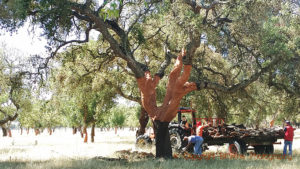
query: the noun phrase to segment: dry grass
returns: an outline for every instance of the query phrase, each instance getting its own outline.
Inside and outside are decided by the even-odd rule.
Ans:
[[[293,169],[299,168],[300,164],[300,134],[299,130],[297,131],[293,146],[294,154],[293,159],[289,160],[275,159],[271,160],[267,159],[260,159],[252,156],[248,156],[244,159],[221,159],[217,158],[213,160],[192,160],[178,159],[168,160],[148,158],[149,159],[131,159],[128,161],[110,161],[92,158],[98,156],[115,157],[114,152],[119,150],[130,149],[134,150],[134,132],[124,131],[120,131],[118,136],[111,132],[101,133],[99,130],[96,134],[96,142],[93,144],[83,144],[79,135],[72,135],[70,130],[55,132],[53,136],[49,137],[46,133],[36,137],[31,135],[19,136],[15,134],[15,138],[1,138],[0,153],[0,168],[3,169],[9,168],[16,169],[57,169],[66,168],[71,169],[76,168],[85,169],[98,168],[121,169],[129,168],[138,169],[158,169],[197,168],[209,169],[214,168],[222,169],[225,168],[236,169],[245,168],[250,169],[254,168],[273,169],[280,169],[284,168]],[[210,152],[220,151],[218,152],[226,151],[224,147],[218,148],[212,147]],[[277,154],[281,154],[283,145],[276,145],[275,148]]]

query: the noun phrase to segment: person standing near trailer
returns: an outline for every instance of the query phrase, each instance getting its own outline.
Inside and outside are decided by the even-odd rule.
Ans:
[[[287,153],[287,146],[289,146],[289,150],[288,155],[292,156],[292,145],[294,133],[294,129],[295,130],[291,125],[289,121],[285,121],[285,125],[284,132],[285,132],[284,139],[284,144],[283,155],[285,156]]]

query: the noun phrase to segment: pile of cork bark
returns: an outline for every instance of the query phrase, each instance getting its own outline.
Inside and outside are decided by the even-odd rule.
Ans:
[[[284,137],[284,133],[283,129],[275,128],[254,129],[250,128],[246,129],[247,128],[243,125],[237,125],[233,124],[229,125],[225,124],[223,124],[216,127],[212,127],[214,126],[204,128],[203,133],[203,137],[222,138],[227,138],[236,137],[241,138],[254,137],[258,137],[262,138],[262,137],[266,138],[270,137],[271,138],[277,138],[279,139]]]

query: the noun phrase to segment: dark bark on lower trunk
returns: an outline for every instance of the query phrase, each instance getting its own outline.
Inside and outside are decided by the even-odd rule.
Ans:
[[[136,133],[136,137],[141,136],[139,135],[144,135],[145,131],[145,129],[149,120],[149,118],[148,114],[144,108],[142,106],[140,115],[139,120],[140,126]]]
[[[172,157],[172,150],[171,145],[169,132],[168,128],[169,122],[161,122],[157,120],[155,120],[154,123],[155,132],[156,150],[156,158],[166,158],[171,159]]]
[[[8,133],[7,134],[7,129],[3,127],[2,126],[3,137],[6,137]]]

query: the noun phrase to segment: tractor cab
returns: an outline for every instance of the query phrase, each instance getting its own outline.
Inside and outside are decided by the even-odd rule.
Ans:
[[[186,132],[186,134],[187,136],[192,135],[195,133],[196,125],[196,114],[195,116],[196,111],[193,109],[186,107],[180,107],[178,110],[178,123]],[[186,120],[186,122],[183,121]]]

